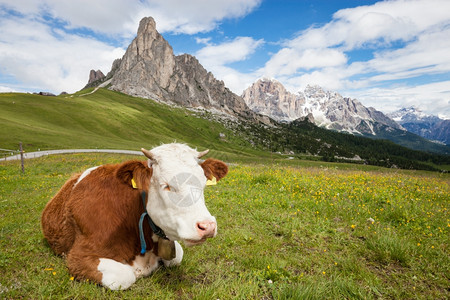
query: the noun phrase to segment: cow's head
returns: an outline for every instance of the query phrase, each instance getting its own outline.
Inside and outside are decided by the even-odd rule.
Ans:
[[[148,163],[152,171],[148,195],[147,210],[152,219],[165,233],[170,240],[182,240],[188,245],[200,244],[210,237],[214,237],[217,232],[217,223],[215,217],[211,215],[205,204],[203,191],[208,180],[219,180],[227,174],[229,168],[221,161],[213,159],[199,160],[204,155],[209,151],[199,152],[183,144],[167,144],[155,148],[149,151],[142,148],[143,153],[149,158]]]

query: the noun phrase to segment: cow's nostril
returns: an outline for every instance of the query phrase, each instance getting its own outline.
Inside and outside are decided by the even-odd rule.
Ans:
[[[202,231],[208,231],[210,229],[215,227],[215,223],[213,222],[198,222],[197,225],[198,229]]]
[[[205,222],[198,222],[197,225],[198,231],[200,235],[202,238],[213,237],[215,233],[216,225],[216,223],[212,221],[207,221]]]

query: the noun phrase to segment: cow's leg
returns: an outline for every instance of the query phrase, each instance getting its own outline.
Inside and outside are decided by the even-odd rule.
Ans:
[[[137,255],[132,264],[132,268],[137,279],[138,278],[145,276],[149,276],[148,275],[159,267],[159,257],[156,256],[153,252],[149,251],[142,255]]]
[[[134,270],[131,265],[121,263],[111,259],[105,258],[99,258],[100,262],[98,265],[98,270],[102,275],[101,284],[106,287],[110,288],[112,290],[126,289],[130,287],[136,280],[136,276]]]
[[[180,265],[183,257],[183,250],[180,244],[176,241],[175,242],[176,256],[174,259],[170,260],[162,260],[165,266],[168,267]]]
[[[133,269],[130,265],[121,263],[112,259],[99,257],[86,240],[79,240],[75,242],[73,247],[67,256],[67,265],[71,274],[78,279],[88,279],[100,284],[113,290],[126,289],[132,285],[136,281],[136,277],[134,273]]]

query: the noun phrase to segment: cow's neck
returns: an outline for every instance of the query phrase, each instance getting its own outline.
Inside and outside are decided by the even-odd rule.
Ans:
[[[145,218],[147,217],[152,232],[162,239],[168,240],[168,239],[163,230],[154,223],[151,218],[147,211],[146,207],[146,203],[147,193],[144,191],[141,192],[141,196],[143,203],[144,211],[141,215],[139,222],[139,232],[141,248],[141,253],[142,255],[146,253],[147,249],[146,250],[146,245],[143,228],[143,223]]]

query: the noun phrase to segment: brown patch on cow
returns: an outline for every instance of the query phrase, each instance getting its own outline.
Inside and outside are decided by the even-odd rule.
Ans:
[[[228,166],[223,162],[219,160],[208,158],[201,165],[204,171],[204,173],[207,179],[211,181],[212,177],[213,175],[217,180],[218,181],[227,175],[228,171]]]
[[[102,275],[97,269],[99,262],[99,258],[107,258],[130,264],[140,252],[139,225],[138,226],[140,216],[144,211],[144,207],[141,197],[141,191],[148,189],[152,173],[145,162],[139,161],[129,161],[121,164],[100,166],[75,185],[80,175],[73,176],[46,206],[42,215],[42,230],[50,246],[56,254],[66,254],[68,267],[71,274],[79,279],[87,278],[100,284]],[[151,238],[152,233],[148,222],[144,222],[144,233],[148,251],[154,248],[154,243]],[[130,178],[134,178],[140,189],[133,189]]]
[[[74,186],[81,174],[76,174],[69,179],[51,201],[48,202],[41,216],[41,224],[44,235],[53,251],[58,255],[62,255],[68,252],[74,241],[75,234],[73,226],[67,216],[66,209],[66,203]]]

